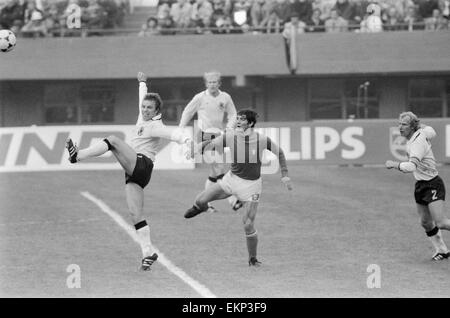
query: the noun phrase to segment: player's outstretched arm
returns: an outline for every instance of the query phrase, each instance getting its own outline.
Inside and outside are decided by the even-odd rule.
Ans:
[[[415,171],[417,167],[417,164],[414,159],[416,158],[412,158],[412,160],[403,162],[400,162],[391,160],[387,160],[385,163],[385,167],[388,169],[396,169],[402,172],[407,173]]]
[[[138,104],[139,110],[139,117],[141,117],[141,108],[143,100],[148,91],[147,84],[147,78],[146,74],[142,72],[138,72],[137,74],[137,78],[139,85],[139,106]]]
[[[268,138],[266,139],[268,139],[267,144],[268,144],[267,148],[278,157],[279,162],[280,166],[281,176],[281,180],[282,182],[289,191],[293,189],[290,178],[289,178],[288,174],[288,170],[285,156],[283,150],[275,143]]]

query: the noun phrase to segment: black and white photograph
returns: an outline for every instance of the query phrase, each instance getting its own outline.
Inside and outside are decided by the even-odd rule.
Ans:
[[[0,0],[0,298],[105,299],[118,298],[160,300],[168,313],[198,313],[211,315],[234,313],[272,313],[294,306],[294,300],[436,298],[450,298],[450,206],[447,192],[450,187],[450,0]]]

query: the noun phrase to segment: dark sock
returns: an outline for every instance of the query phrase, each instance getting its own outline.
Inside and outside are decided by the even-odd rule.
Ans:
[[[108,148],[108,150],[112,150],[113,148],[109,141],[107,141],[109,140],[105,138],[103,141],[107,144]]]
[[[257,247],[258,241],[257,232],[255,231],[254,233],[246,235],[247,246],[249,255],[249,258],[255,257],[256,259],[257,251]]]

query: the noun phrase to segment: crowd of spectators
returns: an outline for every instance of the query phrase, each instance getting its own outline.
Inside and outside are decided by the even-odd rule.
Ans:
[[[151,36],[163,34],[246,33],[286,33],[285,25],[294,25],[298,32],[374,32],[404,30],[432,30],[449,29],[450,0],[270,0],[158,0],[155,14],[150,16],[139,32],[139,36]],[[125,17],[130,11],[130,0],[0,0],[0,28],[10,29],[20,36],[35,36],[101,35],[121,28]]]
[[[0,4],[0,29],[11,29],[16,35],[26,37],[69,36],[76,36],[99,35],[104,34],[107,30],[121,27],[125,16],[128,12],[129,4],[128,0],[3,0]]]
[[[378,0],[374,1],[360,0],[160,0],[156,14],[148,19],[147,23],[142,26],[139,36],[148,36],[157,34],[208,33],[282,33],[286,23],[293,23],[297,26],[298,32],[342,32],[346,31],[363,32],[375,32],[401,30],[436,30],[449,28],[450,0]],[[375,2],[378,9],[369,7]]]

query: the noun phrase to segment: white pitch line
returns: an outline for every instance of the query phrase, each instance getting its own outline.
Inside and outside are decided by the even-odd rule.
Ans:
[[[158,255],[158,262],[164,266],[171,272],[178,277],[192,288],[203,297],[208,298],[214,298],[218,297],[215,295],[206,287],[192,278],[181,269],[175,265],[168,259],[153,245],[155,251]],[[80,194],[97,205],[102,211],[108,215],[138,244],[140,244],[139,239],[136,233],[134,228],[125,221],[118,213],[113,210],[101,200],[92,195],[88,192],[80,192]]]

